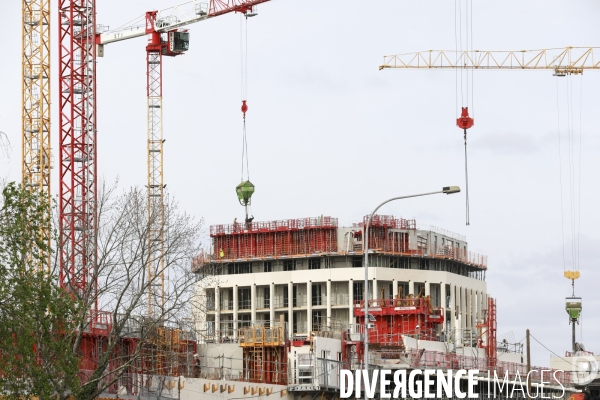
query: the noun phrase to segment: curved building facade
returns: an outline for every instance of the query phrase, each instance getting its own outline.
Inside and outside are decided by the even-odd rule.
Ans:
[[[319,217],[290,220],[211,226],[212,254],[198,261],[195,267],[198,278],[196,301],[196,318],[203,342],[236,342],[238,329],[249,324],[269,326],[284,320],[290,339],[304,339],[312,332],[337,327],[351,331],[359,330],[354,310],[364,304],[364,246],[366,219],[347,227],[338,226],[337,218]],[[472,338],[477,327],[486,319],[488,297],[485,279],[487,264],[486,257],[470,252],[464,236],[435,227],[417,228],[415,220],[378,215],[373,218],[369,227],[369,300],[412,298],[428,298],[428,303],[443,318],[443,323],[436,324],[435,336],[452,336],[455,344]]]

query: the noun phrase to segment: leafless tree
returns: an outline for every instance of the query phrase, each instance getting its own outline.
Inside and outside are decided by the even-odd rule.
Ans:
[[[7,135],[5,132],[0,131],[0,158],[9,158],[11,150],[11,145]]]
[[[201,221],[180,210],[176,201],[167,195],[164,201],[164,218],[155,203],[150,208],[145,189],[132,188],[119,195],[115,186],[101,186],[97,206],[97,236],[83,237],[89,260],[97,260],[84,266],[80,260],[75,260],[75,274],[62,279],[64,284],[81,303],[76,330],[69,335],[72,342],[72,351],[81,354],[83,368],[80,372],[83,384],[80,393],[74,395],[80,399],[93,399],[110,387],[130,391],[133,386],[152,386],[159,392],[165,384],[157,385],[158,375],[152,385],[149,378],[153,374],[166,376],[180,373],[183,360],[169,348],[177,336],[179,340],[194,337],[187,336],[192,328],[181,322],[191,316],[191,299],[196,280],[191,268],[193,258],[200,253]],[[56,255],[68,254],[67,241],[62,240]],[[75,235],[85,235],[88,230],[84,229],[73,229]],[[88,283],[84,288],[75,284],[84,280]],[[157,240],[157,231],[162,232],[164,240]],[[63,259],[63,266],[69,266],[72,260]],[[57,393],[64,393],[61,387],[57,387]],[[64,229],[62,237],[71,231]]]

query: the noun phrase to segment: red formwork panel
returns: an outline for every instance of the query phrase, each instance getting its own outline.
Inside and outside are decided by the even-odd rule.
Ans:
[[[297,254],[311,254],[323,252],[337,252],[337,219],[329,217],[319,217],[317,218],[310,218],[265,222],[252,222],[248,228],[240,224],[210,226],[210,233],[213,243],[213,253],[217,258],[232,259],[241,259],[263,257],[289,256]]]
[[[374,327],[369,333],[369,342],[385,346],[401,346],[401,334],[413,335],[418,334],[421,339],[430,340],[435,340],[438,326],[443,326],[444,320],[444,314],[441,308],[432,306],[429,298],[403,298],[399,299],[385,299],[369,300],[369,314],[375,316]],[[364,300],[355,300],[354,315],[359,325],[364,325]]]
[[[369,249],[380,249],[386,252],[396,252],[401,253],[408,249],[408,234],[405,232],[399,232],[396,230],[403,230],[407,231],[416,229],[416,220],[399,218],[389,215],[374,215],[369,226]],[[368,216],[364,216],[362,224],[357,225],[364,229],[368,220]]]
[[[371,220],[370,229],[374,227],[383,227],[395,229],[407,230],[416,229],[416,220],[413,219],[409,220],[410,219],[397,218],[391,215],[374,215]],[[368,216],[363,217],[363,226],[367,225]]]

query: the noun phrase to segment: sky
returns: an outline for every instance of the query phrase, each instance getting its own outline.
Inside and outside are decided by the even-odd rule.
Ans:
[[[250,180],[257,186],[251,208],[256,221],[331,215],[343,225],[359,221],[383,200],[391,197],[439,190],[442,186],[460,185],[464,192],[452,196],[438,195],[389,203],[380,213],[416,219],[419,226],[435,225],[467,236],[470,250],[488,255],[487,290],[498,302],[498,336],[512,333],[517,341],[524,338],[526,329],[549,349],[561,355],[570,348],[570,329],[563,299],[571,294],[571,283],[562,276],[565,269],[579,268],[583,277],[576,282],[576,293],[583,298],[582,322],[576,332],[588,350],[600,352],[600,312],[599,273],[596,256],[600,238],[599,189],[595,179],[600,166],[600,112],[600,72],[590,71],[581,76],[557,78],[549,71],[475,71],[469,103],[464,104],[456,87],[456,71],[422,70],[377,70],[385,55],[434,49],[455,50],[455,1],[431,0],[412,2],[400,0],[357,1],[275,0],[258,6],[258,16],[248,20],[247,128]],[[184,56],[164,59],[163,96],[165,184],[185,210],[204,220],[208,247],[208,226],[244,219],[234,188],[241,181],[242,147],[240,15],[226,15],[190,26],[190,49]],[[98,167],[101,178],[125,188],[146,185],[145,38],[110,44],[98,64]],[[556,0],[473,0],[471,38],[475,50],[516,50],[598,45],[600,2],[593,0],[564,1]],[[0,1],[5,35],[0,73],[0,129],[9,136],[13,152],[0,158],[0,176],[10,180],[20,180],[21,2]],[[115,28],[150,10],[167,8],[178,3],[164,0],[97,1],[98,23]],[[476,125],[468,131],[470,226],[465,225],[465,187],[463,133],[454,125],[461,105],[469,106]],[[53,57],[53,153],[58,149],[57,57]],[[549,351],[534,341],[531,354],[535,365],[549,365]],[[58,193],[58,159],[54,158],[53,193]],[[56,53],[58,43],[56,24],[51,38]],[[55,22],[57,1],[52,1]]]

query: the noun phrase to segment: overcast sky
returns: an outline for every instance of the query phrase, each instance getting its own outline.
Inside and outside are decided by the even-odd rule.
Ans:
[[[257,186],[252,208],[256,221],[328,215],[339,218],[341,225],[356,222],[388,197],[438,190],[445,185],[464,185],[464,159],[462,133],[454,124],[458,113],[454,71],[402,70],[378,70],[384,55],[432,49],[455,50],[455,2],[447,0],[406,1],[402,0],[351,1],[277,0],[259,6],[257,17],[249,20],[249,57],[247,125],[251,181]],[[554,78],[551,71],[476,71],[474,78],[474,126],[469,132],[471,226],[465,226],[465,193],[401,201],[387,205],[381,213],[417,219],[418,225],[436,225],[468,236],[470,250],[489,255],[488,290],[498,301],[498,335],[513,331],[516,341],[524,337],[526,328],[550,349],[560,354],[570,348],[570,329],[563,299],[570,294],[570,282],[563,277],[563,268],[573,269],[573,255],[580,260],[581,277],[575,290],[583,299],[583,342],[589,350],[600,352],[600,301],[598,261],[600,226],[598,177],[600,141],[600,72],[588,72],[582,77]],[[164,59],[164,92],[165,181],[184,209],[205,220],[206,226],[243,219],[243,211],[234,194],[241,175],[242,119],[240,109],[240,16],[227,15],[191,26],[191,48],[184,56]],[[108,45],[98,65],[98,166],[101,177],[109,182],[119,177],[122,188],[146,184],[146,135],[145,38]],[[478,50],[511,50],[600,45],[600,3],[596,0],[487,0],[473,4],[473,45]],[[0,80],[0,129],[9,135],[13,149],[9,159],[0,159],[0,176],[20,180],[21,3],[16,0],[0,1],[4,36]],[[149,10],[167,8],[177,1],[97,0],[98,23],[116,27]],[[57,60],[53,61],[53,193],[58,193],[58,111]],[[573,114],[573,179],[569,179],[567,110]],[[533,342],[533,363],[549,366],[548,351]],[[570,184],[574,184],[575,213],[581,227],[572,230]],[[57,1],[53,1],[53,46],[57,53]],[[579,233],[579,251],[572,252],[572,232]],[[559,125],[561,134],[562,166],[559,156]],[[574,91],[567,96],[567,81]],[[579,157],[579,131],[583,148]]]

